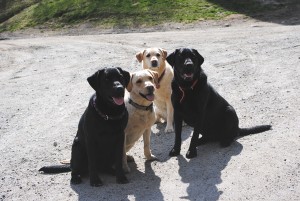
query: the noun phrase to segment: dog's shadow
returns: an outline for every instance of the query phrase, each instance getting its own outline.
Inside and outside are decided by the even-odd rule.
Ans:
[[[222,183],[222,179],[221,174],[227,166],[232,157],[240,154],[243,148],[241,144],[235,141],[232,145],[226,148],[221,148],[219,143],[212,143],[200,146],[197,149],[198,156],[192,159],[188,159],[184,156],[186,154],[184,150],[181,151],[181,155],[177,156],[179,169],[178,172],[181,178],[181,182],[189,184],[186,190],[187,195],[177,199],[194,200],[208,200],[212,201],[219,200],[219,196],[223,193],[216,187]],[[159,150],[163,148],[160,142],[164,142],[164,146],[167,146],[169,152],[172,149],[174,141],[174,133],[166,134],[162,133],[162,128],[164,128],[164,125],[158,125],[159,131],[152,139],[156,142],[152,143],[155,155],[159,155]],[[190,126],[184,126],[182,130],[182,140],[189,145],[191,137],[190,137],[193,130]],[[170,158],[167,153],[161,153],[162,162],[167,162]]]
[[[152,168],[152,165],[155,165],[156,162],[144,162],[145,168],[144,172],[139,171],[135,162],[133,162],[128,164],[131,169],[131,171],[127,176],[131,183],[125,184],[117,184],[116,181],[115,176],[109,175],[105,175],[101,174],[100,176],[104,183],[104,186],[98,187],[91,187],[87,178],[84,179],[82,184],[78,185],[71,185],[72,189],[77,193],[78,200],[82,201],[102,200],[120,200],[124,201],[129,200],[135,200],[139,201],[150,200],[164,201],[163,196],[160,190],[160,184],[161,180],[155,173]]]
[[[178,156],[179,172],[182,182],[190,184],[186,190],[188,195],[186,197],[182,197],[182,199],[193,200],[197,198],[197,200],[210,200],[212,201],[219,200],[220,195],[224,192],[218,190],[217,185],[221,184],[222,182],[221,174],[222,172],[228,164],[232,157],[237,155],[241,152],[243,148],[241,144],[235,141],[230,147],[226,148],[220,148],[219,144],[210,144],[198,147],[198,157],[188,160],[184,157],[182,155]]]

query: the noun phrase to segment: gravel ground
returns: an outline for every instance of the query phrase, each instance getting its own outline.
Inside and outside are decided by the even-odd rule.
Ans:
[[[1,36],[10,40],[0,40],[0,148],[2,157],[0,168],[0,200],[156,200],[226,200],[258,200],[283,201],[300,200],[300,101],[300,25],[288,26],[251,20],[238,23],[229,23],[183,28],[175,28],[171,31],[139,33],[115,34],[99,34],[91,31],[91,35],[72,36],[47,33],[39,36],[30,34],[25,37],[9,38],[10,34]],[[164,124],[154,125],[151,143],[153,152],[160,160],[152,163],[144,161],[142,140],[129,153],[135,157],[135,162],[129,164],[132,172],[128,174],[129,184],[124,185],[116,184],[114,176],[101,175],[105,185],[99,188],[91,187],[87,178],[81,185],[70,185],[70,173],[51,175],[39,174],[38,169],[45,165],[58,164],[60,160],[70,158],[70,150],[79,119],[84,110],[93,91],[85,79],[100,68],[108,66],[119,66],[132,72],[142,68],[135,58],[135,53],[147,47],[154,46],[165,48],[169,53],[180,47],[194,47],[206,58],[203,66],[211,83],[235,108],[240,119],[240,127],[272,123],[273,130],[256,135],[241,138],[231,146],[222,150],[217,143],[198,147],[198,157],[190,160],[184,157],[190,141],[192,129],[186,125],[183,130],[182,156],[171,158],[167,155],[173,145],[174,133],[164,134]]]

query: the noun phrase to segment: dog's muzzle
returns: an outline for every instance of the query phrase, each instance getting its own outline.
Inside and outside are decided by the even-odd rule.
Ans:
[[[154,67],[158,67],[158,61],[156,60],[152,60],[151,62],[151,66]]]

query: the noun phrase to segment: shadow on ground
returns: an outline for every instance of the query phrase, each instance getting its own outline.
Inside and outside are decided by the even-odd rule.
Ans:
[[[207,0],[210,2],[220,6],[230,11],[245,15],[258,20],[286,25],[300,25],[300,0],[225,0],[227,1],[221,0]]]
[[[88,200],[123,200],[121,201],[134,200],[138,201],[151,200],[164,201],[163,195],[159,188],[160,188],[161,178],[155,175],[155,173],[152,168],[153,163],[149,162],[145,162],[145,172],[139,171],[135,163],[130,163],[131,172],[128,176],[130,179],[130,183],[126,184],[116,184],[115,177],[111,175],[100,175],[101,179],[105,180],[104,186],[98,187],[93,187],[89,186],[89,182],[86,177],[81,185],[71,185],[72,189],[76,192],[79,201]]]
[[[181,197],[181,199],[192,200],[196,198],[199,200],[207,200],[214,201],[219,200],[220,195],[224,192],[218,190],[217,185],[222,183],[221,173],[225,168],[228,164],[232,157],[240,154],[243,148],[241,144],[235,141],[230,147],[226,148],[220,148],[219,144],[209,144],[204,146],[198,147],[198,155],[195,159],[188,160],[184,157],[182,155],[178,157],[179,171],[180,176],[183,183],[188,183],[187,192],[188,196],[184,197]]]
[[[79,200],[108,200],[112,198],[116,200],[135,200],[139,201],[150,200],[163,201],[164,197],[161,191],[161,178],[155,174],[154,167],[156,165],[167,162],[170,158],[168,152],[158,154],[162,147],[171,149],[173,142],[174,134],[165,134],[161,130],[157,133],[153,134],[151,141],[153,153],[159,158],[159,161],[149,162],[144,163],[145,172],[139,170],[136,163],[128,163],[131,169],[131,173],[128,176],[130,183],[126,185],[116,184],[115,177],[111,175],[99,175],[104,182],[104,186],[97,188],[89,186],[89,181],[86,177],[83,181],[83,184],[77,185],[70,185],[77,195]],[[182,152],[177,158],[179,170],[173,174],[179,174],[182,182],[188,184],[186,191],[188,196],[180,197],[177,199],[190,200],[208,200],[217,201],[222,193],[216,186],[222,183],[221,173],[225,169],[232,157],[241,153],[243,147],[239,142],[234,142],[230,147],[224,148],[220,148],[219,144],[215,143],[205,145],[198,147],[198,155],[196,158],[189,160],[184,157],[186,153]],[[189,141],[192,128],[185,126],[183,129],[183,140]],[[165,124],[156,126],[159,128],[164,128]]]

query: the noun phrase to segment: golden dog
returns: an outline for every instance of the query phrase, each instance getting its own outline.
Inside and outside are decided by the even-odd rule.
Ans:
[[[143,68],[152,70],[158,73],[158,88],[155,92],[155,98],[154,102],[155,106],[155,110],[157,117],[157,121],[162,122],[161,119],[167,121],[167,126],[166,124],[165,132],[174,132],[173,125],[173,114],[174,112],[171,100],[171,82],[174,75],[173,70],[166,60],[167,55],[167,51],[160,48],[148,48],[136,54],[137,61],[142,62]]]
[[[131,75],[131,79],[127,87],[130,94],[126,93],[125,98],[125,104],[127,108],[129,115],[128,123],[125,129],[125,136],[123,156],[123,168],[125,172],[129,172],[130,170],[127,163],[127,157],[126,153],[130,150],[143,134],[144,148],[144,154],[147,160],[155,160],[156,158],[151,154],[150,147],[150,143],[151,127],[155,124],[156,118],[153,106],[155,88],[158,82],[158,73],[150,70],[142,70],[136,72]]]

